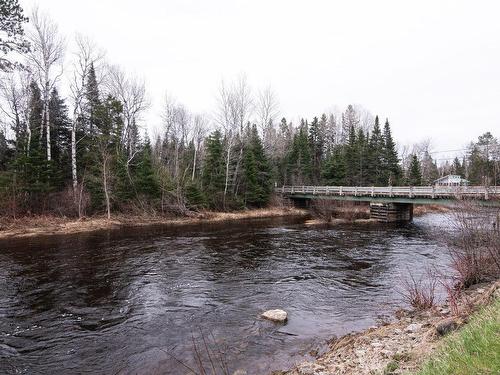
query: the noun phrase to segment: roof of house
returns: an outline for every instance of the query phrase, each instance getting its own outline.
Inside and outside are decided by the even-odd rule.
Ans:
[[[467,182],[469,181],[463,178],[459,175],[454,175],[450,174],[445,176],[444,176],[437,179],[433,182],[439,182],[441,181],[454,179],[455,180],[459,180],[462,182]]]

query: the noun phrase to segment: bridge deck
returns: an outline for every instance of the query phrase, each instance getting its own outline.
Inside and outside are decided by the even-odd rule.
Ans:
[[[282,194],[286,196],[301,198],[330,197],[334,199],[370,201],[387,201],[424,204],[437,203],[450,204],[458,199],[475,199],[484,201],[500,199],[500,186],[492,186],[488,187],[480,186],[404,186],[370,187],[332,186],[284,186],[275,189],[276,193]]]

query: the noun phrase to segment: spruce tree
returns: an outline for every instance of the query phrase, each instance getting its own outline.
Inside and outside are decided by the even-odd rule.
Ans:
[[[70,134],[71,122],[68,116],[68,110],[64,100],[59,95],[58,91],[54,88],[52,91],[49,106],[52,131],[51,129],[51,135],[53,174],[53,185],[60,189],[64,187],[65,182],[71,177],[70,162],[70,148],[71,136]]]
[[[346,185],[346,169],[345,152],[342,146],[338,144],[333,150],[323,169],[323,179],[325,184],[335,186],[341,186]]]
[[[268,159],[267,159],[261,139],[260,139],[256,125],[251,126],[253,127],[247,129],[247,140],[244,148],[243,161],[243,169],[244,201],[246,205],[260,207],[268,203],[272,189],[271,182],[271,170]]]
[[[288,156],[288,175],[290,176],[292,184],[302,185],[311,184],[312,166],[311,153],[309,145],[308,134],[308,126],[306,121],[302,120],[301,125],[298,131],[294,136],[292,144]]]
[[[359,165],[357,148],[356,137],[356,130],[354,126],[351,126],[349,132],[348,140],[346,145],[344,147],[345,156],[346,176],[346,184],[350,186],[355,186],[357,182],[357,173]]]
[[[202,183],[203,189],[207,197],[209,205],[213,208],[220,208],[221,199],[224,191],[225,179],[225,158],[222,140],[222,136],[221,131],[217,130],[209,135],[205,142],[206,151],[203,166]]]
[[[396,185],[400,183],[401,173],[398,156],[395,143],[392,137],[391,131],[388,119],[387,118],[384,127],[384,143],[383,162],[384,184],[391,185]]]
[[[422,178],[420,162],[415,154],[413,154],[411,158],[411,161],[409,169],[408,178],[408,185],[413,186],[421,186],[422,184]]]
[[[384,138],[382,134],[379,122],[378,116],[376,116],[374,126],[369,140],[368,163],[368,175],[369,173],[368,183],[377,186],[384,186],[386,182],[382,173],[383,164],[384,160],[384,153],[385,145]]]
[[[309,147],[311,151],[312,173],[312,182],[316,184],[320,181],[321,175],[321,167],[324,155],[325,137],[324,130],[326,127],[326,123],[327,119],[325,114],[323,114],[320,122],[315,116],[309,127]]]
[[[135,186],[137,190],[137,193],[151,200],[159,198],[160,192],[159,185],[155,175],[153,164],[153,157],[151,145],[148,137],[147,137],[141,150],[138,159],[138,164],[134,174],[135,174]]]

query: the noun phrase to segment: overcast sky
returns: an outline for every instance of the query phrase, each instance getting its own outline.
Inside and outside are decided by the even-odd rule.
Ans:
[[[145,79],[152,106],[147,117],[150,130],[159,125],[160,106],[167,91],[192,110],[211,113],[215,105],[215,98],[221,79],[230,80],[244,72],[252,88],[256,89],[271,85],[279,98],[281,115],[293,118],[299,116],[310,118],[334,107],[343,108],[350,103],[359,104],[384,118],[388,116],[399,144],[411,143],[431,137],[435,151],[458,148],[487,130],[500,137],[500,1],[400,1],[367,1],[179,0],[46,0],[40,1],[20,0],[27,14],[35,3],[59,24],[69,43],[76,31],[90,37],[107,51],[107,60]]]

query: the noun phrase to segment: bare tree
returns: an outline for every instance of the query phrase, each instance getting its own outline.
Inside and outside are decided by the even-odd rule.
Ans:
[[[122,69],[116,66],[109,66],[106,78],[106,85],[109,93],[121,102],[123,106],[124,126],[121,138],[121,144],[125,146],[129,159],[133,157],[136,153],[136,146],[138,130],[142,115],[149,106],[149,102],[146,95],[145,82],[133,76],[127,76]]]
[[[49,111],[50,93],[63,73],[63,62],[65,47],[64,39],[59,34],[57,25],[46,15],[39,12],[38,8],[34,8],[31,17],[31,23],[33,28],[28,35],[32,49],[28,55],[28,61],[31,69],[42,89],[43,110],[42,111],[42,128],[45,124],[46,146],[47,160],[51,161],[51,140],[50,131],[51,131]],[[43,134],[43,129],[40,129],[40,134]]]
[[[231,159],[236,140],[241,138],[245,126],[253,112],[254,106],[250,88],[247,83],[246,78],[243,74],[231,87],[227,87],[223,81],[221,84],[218,100],[218,108],[215,116],[216,120],[223,128],[226,142],[226,158],[225,179],[224,198],[227,195],[231,176],[230,171]],[[237,155],[236,165],[232,175],[233,191],[236,189],[236,181],[243,152],[243,148],[239,146],[239,150],[235,150]]]
[[[192,169],[192,173],[191,180],[194,181],[196,172],[198,155],[204,138],[205,138],[208,126],[208,121],[206,116],[199,114],[195,115],[193,120],[192,135],[192,140],[194,149],[193,158]]]
[[[256,111],[257,111],[258,123],[262,134],[264,147],[269,152],[271,148],[273,139],[272,139],[276,132],[275,129],[277,119],[279,115],[279,104],[276,96],[271,87],[270,86],[259,92]]]
[[[0,98],[2,101],[2,105],[0,105],[0,111],[4,114],[11,126],[16,144],[15,149],[16,154],[21,150],[21,139],[26,135],[26,143],[22,145],[26,153],[29,149],[29,144],[31,140],[31,133],[28,120],[29,80],[28,73],[20,71],[3,76],[0,82]]]
[[[72,183],[75,199],[78,191],[77,162],[77,145],[80,140],[76,140],[76,135],[79,124],[82,120],[83,116],[85,101],[85,89],[90,70],[92,65],[96,66],[104,57],[104,53],[96,47],[96,45],[90,39],[78,34],[75,36],[76,50],[74,53],[73,67],[69,85],[70,89],[73,108],[73,113],[71,133],[71,157]]]

